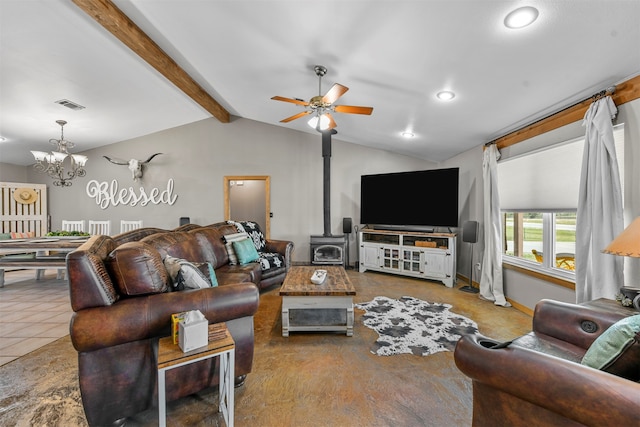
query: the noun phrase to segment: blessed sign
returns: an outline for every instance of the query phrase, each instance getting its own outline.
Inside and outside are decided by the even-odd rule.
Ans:
[[[173,205],[177,199],[177,195],[173,194],[174,188],[174,182],[172,178],[168,180],[166,189],[162,191],[155,187],[148,192],[142,187],[137,190],[132,187],[119,189],[117,181],[114,179],[110,183],[105,181],[101,182],[94,180],[89,181],[86,187],[86,192],[88,196],[94,199],[101,209],[105,209],[111,206],[125,205],[132,206],[145,206],[151,203],[155,205],[164,204]]]

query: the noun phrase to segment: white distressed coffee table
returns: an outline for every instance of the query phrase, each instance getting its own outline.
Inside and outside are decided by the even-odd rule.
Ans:
[[[282,335],[287,338],[290,332],[297,331],[345,331],[347,336],[353,336],[354,313],[353,308],[353,297],[357,292],[351,283],[343,267],[339,266],[293,266],[288,272],[279,293],[282,297]],[[291,310],[318,310],[320,309],[329,309],[346,310],[346,324],[291,324]],[[327,270],[327,276],[324,282],[319,285],[313,284],[310,279],[315,269],[322,269]]]

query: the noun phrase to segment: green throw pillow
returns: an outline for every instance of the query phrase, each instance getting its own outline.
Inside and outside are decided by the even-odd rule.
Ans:
[[[259,260],[259,255],[252,240],[248,238],[246,239],[232,242],[233,248],[236,255],[238,259],[239,264],[243,265],[252,262]]]
[[[633,373],[626,373],[627,369],[637,370],[637,359],[631,366],[619,367],[614,366],[617,364],[629,364],[625,359],[626,353],[637,352],[640,344],[640,315],[635,315],[622,319],[610,327],[594,341],[584,356],[581,363],[584,365],[628,378],[637,375]]]

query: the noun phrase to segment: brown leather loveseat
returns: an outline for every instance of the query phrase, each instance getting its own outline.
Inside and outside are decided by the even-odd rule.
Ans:
[[[482,336],[465,336],[458,341],[454,355],[456,366],[473,380],[473,427],[520,426],[640,426],[640,331],[631,331],[626,346],[621,346],[621,355],[614,355],[611,362],[598,370],[580,363],[596,339],[607,331],[622,330],[612,326],[631,320],[630,313],[542,299],[536,306],[533,319],[533,331],[508,343],[501,344]]]
[[[79,383],[85,414],[90,425],[108,425],[157,405],[157,374],[156,363],[158,339],[170,335],[171,313],[198,309],[211,323],[225,322],[236,343],[235,375],[238,382],[251,372],[254,347],[254,333],[253,316],[259,305],[259,289],[282,282],[290,265],[293,243],[286,241],[266,241],[266,250],[281,255],[284,262],[264,275],[259,261],[243,265],[230,265],[223,237],[238,231],[234,226],[224,222],[202,227],[193,224],[171,231],[149,228],[136,230],[119,236],[94,236],[66,257],[73,314],[70,327],[71,340],[78,353]],[[218,358],[195,363],[168,371],[166,378],[167,401],[174,400],[218,384]],[[213,266],[218,287],[170,292],[171,282],[162,260],[168,255],[196,263],[209,262]]]

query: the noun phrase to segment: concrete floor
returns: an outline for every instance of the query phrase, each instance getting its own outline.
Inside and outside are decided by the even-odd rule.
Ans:
[[[355,310],[355,325],[353,338],[337,333],[293,333],[287,338],[282,337],[280,312],[281,298],[276,287],[261,294],[259,311],[255,317],[255,354],[253,370],[243,387],[236,389],[236,425],[246,426],[470,426],[472,407],[471,381],[456,369],[452,352],[442,352],[426,357],[407,355],[383,357],[372,354],[370,350],[377,337],[376,332],[362,325],[363,310]],[[361,273],[349,269],[348,274],[357,290],[354,302],[367,302],[378,296],[397,298],[407,295],[432,302],[445,302],[453,305],[451,311],[476,320],[481,334],[500,340],[512,339],[531,330],[531,317],[512,308],[498,307],[471,294],[458,290],[465,282],[449,289],[440,283],[372,272]],[[217,393],[209,392],[168,404],[168,425],[225,425],[219,418],[211,417]],[[147,411],[129,420],[127,426],[151,426],[157,424],[157,412]]]
[[[376,333],[362,324],[363,311],[355,309],[354,337],[336,333],[293,333],[287,338],[281,337],[280,300],[277,286],[261,294],[259,310],[255,317],[255,354],[253,370],[242,387],[235,389],[235,417],[237,426],[467,426],[471,424],[472,404],[471,381],[456,369],[452,352],[442,352],[426,357],[405,355],[383,357],[372,354],[370,350],[377,337]],[[56,425],[56,420],[73,420],[74,426],[85,423],[77,389],[77,369],[76,354],[67,337],[47,346],[43,350],[32,353],[0,368],[5,384],[12,407],[12,425],[33,425],[48,420],[44,425]],[[477,323],[481,334],[500,340],[507,340],[528,332],[531,327],[531,317],[512,308],[498,307],[471,294],[458,290],[465,282],[448,289],[441,283],[371,272],[361,273],[349,269],[348,274],[358,293],[353,302],[368,302],[376,296],[396,298],[406,295],[432,302],[445,302],[453,305],[452,312],[468,317]],[[217,390],[209,390],[167,404],[167,426],[223,426],[224,422],[217,412]],[[127,426],[157,426],[158,420],[157,409],[152,409],[127,419]],[[44,409],[40,402],[55,402]],[[39,369],[48,362],[48,370]]]

